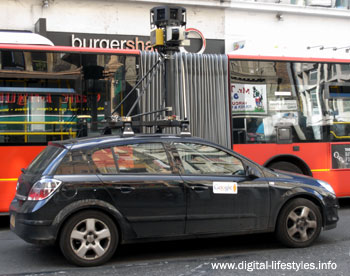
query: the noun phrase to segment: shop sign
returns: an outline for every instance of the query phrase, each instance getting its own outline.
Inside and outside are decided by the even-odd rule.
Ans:
[[[5,93],[0,93],[0,103],[3,104],[15,104],[20,106],[25,104],[26,106],[27,102],[37,103],[41,102],[50,104],[53,103],[52,98],[52,96],[59,96],[62,98],[61,101],[62,104],[67,103],[87,103],[87,96],[85,95],[78,95],[80,94],[72,95],[69,94],[65,95],[54,95],[48,94],[44,95],[36,94],[25,94]],[[101,97],[100,93],[98,93],[97,96],[97,102],[99,102]]]
[[[146,42],[139,38],[140,37],[136,37],[133,39],[128,39],[130,40],[123,39],[91,38],[84,38],[76,37],[73,33],[71,36],[71,46],[74,47],[81,47],[100,48],[123,49],[141,50],[145,50],[148,51],[153,50],[150,40],[146,41]]]
[[[106,36],[107,37],[92,37],[87,34],[83,35],[71,34],[71,46],[74,47],[104,48],[109,49],[125,49],[138,50],[153,51],[153,47],[151,46],[151,42],[148,37],[141,37],[137,36],[133,38],[130,38],[130,35],[122,37],[129,37],[129,39],[125,38]],[[190,46],[180,47],[181,52],[188,52],[202,54],[206,49],[207,42],[203,34],[198,30],[194,28],[187,28],[188,38],[190,41]],[[200,46],[197,50],[197,44],[200,44]]]

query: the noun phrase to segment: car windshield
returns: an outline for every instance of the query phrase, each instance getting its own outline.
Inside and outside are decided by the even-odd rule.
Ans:
[[[28,167],[26,171],[27,172],[31,174],[41,174],[52,161],[65,149],[54,145],[49,145],[36,157]]]

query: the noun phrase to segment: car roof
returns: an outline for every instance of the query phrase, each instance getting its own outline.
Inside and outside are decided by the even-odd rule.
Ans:
[[[215,145],[215,144],[201,138],[190,136],[185,136],[173,134],[136,134],[130,137],[126,137],[121,135],[107,135],[92,137],[88,137],[78,138],[60,141],[49,142],[49,145],[54,145],[62,147],[73,150],[76,149],[85,149],[97,147],[107,145],[118,142],[126,142],[149,141],[174,140],[207,143]]]

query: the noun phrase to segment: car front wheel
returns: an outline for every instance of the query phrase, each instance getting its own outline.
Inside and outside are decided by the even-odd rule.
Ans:
[[[303,198],[299,198],[291,201],[283,208],[279,216],[277,223],[276,231],[277,237],[282,243],[290,247],[305,247],[311,245],[314,241],[319,235],[321,230],[322,224],[322,218],[321,213],[319,209],[314,203],[309,200]]]
[[[118,232],[115,224],[111,218],[100,212],[91,210],[87,210],[79,213],[70,218],[65,224],[60,235],[60,247],[63,254],[67,259],[67,260],[76,265],[81,266],[93,266],[100,265],[108,261],[113,256],[118,244]]]

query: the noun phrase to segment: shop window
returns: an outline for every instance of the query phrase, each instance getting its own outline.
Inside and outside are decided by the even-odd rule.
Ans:
[[[32,52],[31,55],[32,61],[33,71],[37,71],[46,72],[48,67],[47,64],[47,58],[46,53],[42,52]]]
[[[23,52],[7,51],[1,51],[1,55],[2,67],[3,70],[23,70],[25,69],[25,65]]]

